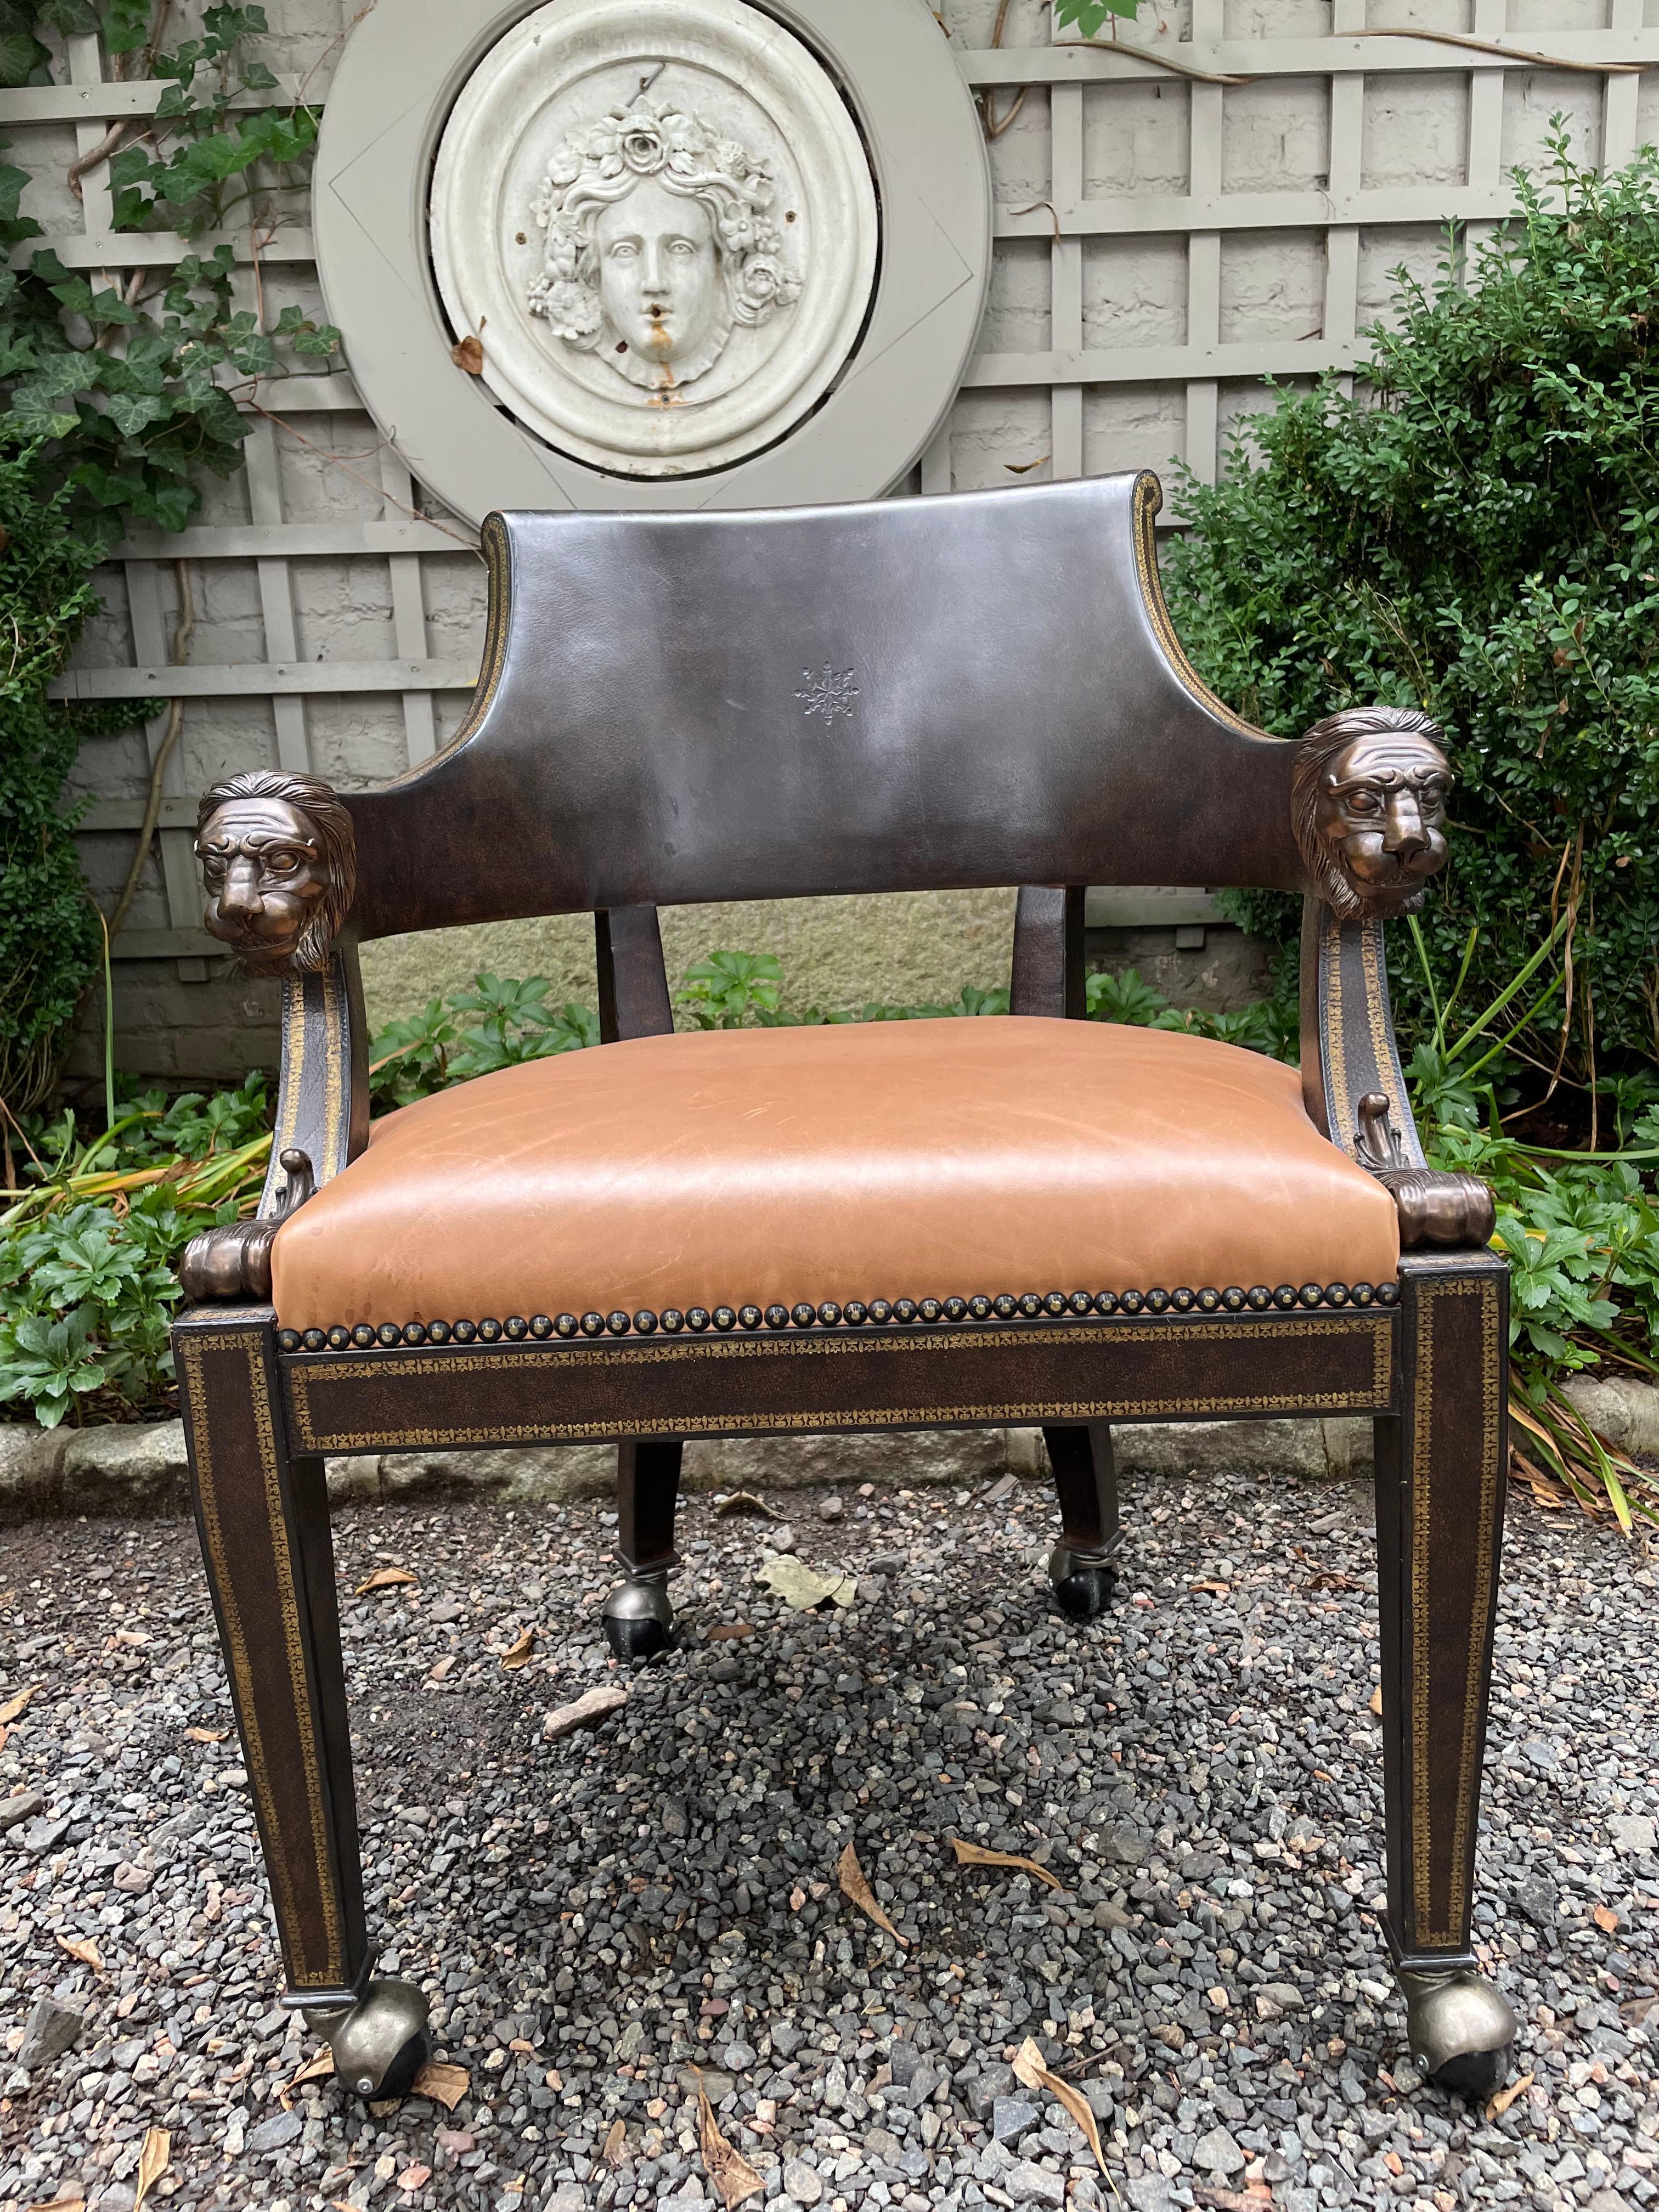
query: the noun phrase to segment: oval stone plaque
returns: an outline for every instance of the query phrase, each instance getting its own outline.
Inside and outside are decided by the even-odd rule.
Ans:
[[[678,477],[729,467],[784,436],[822,400],[854,350],[870,307],[879,246],[877,194],[859,131],[832,78],[805,44],[769,15],[737,0],[554,0],[523,18],[482,58],[460,91],[441,133],[431,184],[428,229],[434,271],[455,340],[477,339],[485,383],[513,416],[559,451],[605,471],[641,478]]]

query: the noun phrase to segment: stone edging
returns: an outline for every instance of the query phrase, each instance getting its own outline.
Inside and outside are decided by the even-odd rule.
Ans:
[[[686,1446],[684,1481],[690,1490],[784,1489],[872,1480],[886,1486],[974,1485],[1007,1472],[1034,1480],[1048,1473],[1039,1430],[988,1429],[692,1441]],[[0,1424],[0,1509],[39,1515],[184,1513],[189,1502],[182,1425],[178,1421],[48,1432],[21,1424]],[[615,1479],[611,1447],[583,1445],[483,1451],[391,1454],[328,1462],[330,1494],[337,1502],[483,1494],[513,1503],[557,1502],[608,1494]],[[1372,1465],[1369,1421],[1350,1419],[1125,1425],[1114,1431],[1122,1472],[1179,1474],[1239,1469],[1338,1480],[1369,1478]],[[1630,1376],[1577,1377],[1565,1393],[1612,1445],[1659,1458],[1659,1388]]]
[[[886,1486],[975,1485],[1008,1472],[1030,1479],[1048,1476],[1047,1459],[1037,1429],[988,1429],[692,1441],[686,1446],[684,1482],[690,1490],[790,1489],[871,1480]],[[172,1422],[47,1432],[15,1424],[0,1425],[0,1509],[39,1515],[183,1513],[189,1503],[182,1424]],[[337,1502],[479,1493],[514,1503],[556,1502],[609,1494],[615,1482],[613,1447],[580,1445],[485,1451],[391,1454],[328,1462],[330,1494]],[[1317,1478],[1354,1479],[1370,1474],[1369,1421],[1340,1419],[1125,1425],[1115,1432],[1122,1471],[1180,1474],[1243,1468]]]

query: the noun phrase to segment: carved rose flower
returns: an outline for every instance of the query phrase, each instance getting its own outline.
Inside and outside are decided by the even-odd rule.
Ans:
[[[576,343],[592,338],[601,328],[604,313],[592,289],[570,280],[556,280],[544,276],[534,281],[528,289],[528,305],[531,314],[545,318],[554,334]]]
[[[759,314],[793,305],[800,295],[800,279],[774,254],[757,252],[746,257],[737,279],[736,290],[738,300],[752,313]]]
[[[629,120],[621,137],[619,151],[623,164],[629,170],[641,176],[655,174],[667,163],[669,151],[661,126],[654,117],[643,116]]]

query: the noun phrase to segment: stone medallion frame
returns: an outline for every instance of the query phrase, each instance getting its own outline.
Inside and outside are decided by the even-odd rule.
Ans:
[[[658,478],[611,473],[557,449],[511,415],[488,384],[451,358],[456,337],[437,290],[428,232],[428,196],[443,128],[482,58],[546,0],[473,8],[452,0],[382,0],[350,35],[326,103],[313,184],[317,258],[325,301],[365,406],[419,481],[473,523],[494,508],[686,510],[792,505],[879,496],[902,480],[926,448],[954,400],[976,337],[989,280],[993,227],[990,174],[981,123],[953,52],[925,0],[750,0],[808,47],[840,88],[862,135],[880,204],[880,248],[874,289],[860,336],[828,395],[764,450],[703,473]]]

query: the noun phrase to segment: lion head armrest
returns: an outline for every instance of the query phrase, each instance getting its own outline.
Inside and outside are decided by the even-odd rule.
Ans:
[[[270,1247],[282,1222],[362,1150],[368,1133],[367,1051],[351,914],[356,884],[356,832],[350,810],[327,783],[313,776],[257,770],[223,780],[205,793],[198,810],[196,850],[205,884],[204,924],[250,974],[283,979],[282,1061],[271,1163],[256,1217],[204,1231],[187,1245],[179,1271],[191,1300],[265,1301],[270,1295]]]
[[[1388,1188],[1396,1204],[1402,1249],[1486,1244],[1496,1224],[1492,1194],[1476,1177],[1430,1168],[1415,1127],[1394,1037],[1381,924],[1421,908],[1426,885],[1449,858],[1444,805],[1455,779],[1435,721],[1417,711],[1379,707],[1344,712],[1319,723],[1302,739],[1292,781],[1293,824],[1309,885],[1304,967],[1304,1096],[1330,1138]]]

